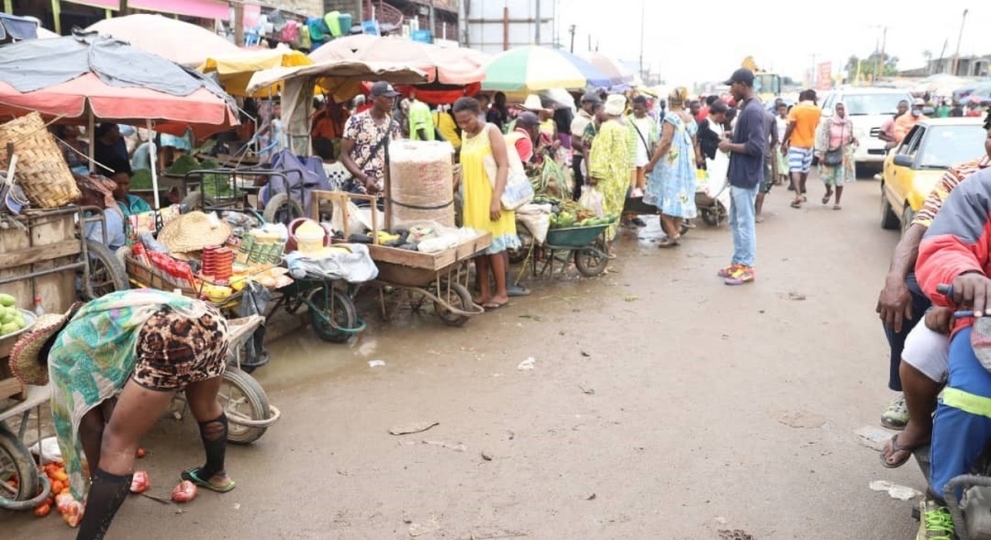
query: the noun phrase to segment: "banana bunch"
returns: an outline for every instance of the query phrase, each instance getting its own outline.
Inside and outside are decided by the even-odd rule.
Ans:
[[[233,293],[232,287],[216,285],[205,283],[201,294],[209,301],[216,304],[226,301]]]
[[[393,234],[386,231],[380,231],[377,231],[377,235],[373,237],[373,243],[380,245],[384,245],[398,241],[402,237],[398,234]],[[369,231],[368,235],[371,237],[373,233]]]

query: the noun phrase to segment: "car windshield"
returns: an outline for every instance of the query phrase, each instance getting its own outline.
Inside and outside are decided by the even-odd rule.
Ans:
[[[898,103],[903,100],[907,100],[908,95],[899,93],[874,93],[872,94],[848,94],[841,97],[843,103],[845,104],[847,112],[850,116],[883,115],[895,114],[897,111]]]
[[[919,168],[947,168],[960,163],[972,160],[982,155],[986,133],[981,125],[973,125],[941,126],[932,126],[928,128],[919,163]]]

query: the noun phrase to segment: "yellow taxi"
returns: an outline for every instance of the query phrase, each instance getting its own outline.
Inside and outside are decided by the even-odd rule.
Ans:
[[[885,229],[904,229],[908,227],[932,190],[949,167],[978,158],[984,154],[984,141],[987,135],[981,118],[939,118],[922,120],[910,131],[899,145],[891,150],[884,161],[881,188],[881,226]]]

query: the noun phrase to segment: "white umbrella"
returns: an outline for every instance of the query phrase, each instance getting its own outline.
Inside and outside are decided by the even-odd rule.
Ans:
[[[109,35],[142,50],[156,54],[171,61],[194,68],[204,63],[208,58],[240,52],[238,47],[215,33],[198,26],[158,15],[137,14],[101,20],[85,30]]]

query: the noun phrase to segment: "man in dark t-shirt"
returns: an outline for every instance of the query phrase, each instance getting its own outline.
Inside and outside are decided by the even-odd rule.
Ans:
[[[733,235],[734,251],[730,266],[722,269],[717,273],[728,285],[740,285],[751,282],[755,279],[754,264],[756,248],[755,203],[758,191],[764,176],[764,164],[768,141],[765,112],[760,100],[756,98],[753,87],[754,75],[752,71],[743,68],[736,71],[727,82],[736,101],[742,105],[733,134],[732,141],[725,139],[719,144],[719,150],[731,153],[728,176],[731,192],[730,221]]]

